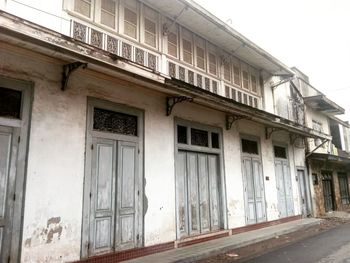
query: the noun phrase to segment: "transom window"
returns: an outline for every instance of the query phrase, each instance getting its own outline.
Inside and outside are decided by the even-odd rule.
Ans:
[[[241,141],[242,147],[242,152],[245,153],[258,155],[259,153],[258,149],[258,145],[257,141],[250,140],[246,139],[242,139]]]
[[[274,154],[276,158],[278,158],[287,159],[287,155],[286,148],[284,147],[278,146],[274,146]]]
[[[0,116],[3,117],[7,118],[20,119],[21,112],[22,98],[22,92],[17,90],[8,89],[6,88],[0,87]]]
[[[207,147],[217,149],[221,148],[220,147],[220,136],[218,132],[215,132],[195,127],[190,127],[183,125],[178,124],[177,127],[177,142],[180,144],[185,144],[195,146]]]
[[[94,108],[93,119],[93,129],[97,131],[108,132],[126,135],[133,136],[138,136],[137,116],[135,116],[119,112],[98,108]]]

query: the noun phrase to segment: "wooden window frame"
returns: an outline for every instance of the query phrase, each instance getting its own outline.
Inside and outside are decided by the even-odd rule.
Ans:
[[[166,53],[167,55],[177,59],[179,58],[180,47],[179,42],[179,30],[177,25],[173,25],[175,28],[175,30],[170,30],[166,38]],[[176,56],[173,55],[169,53],[169,44],[175,46],[176,48]],[[176,45],[173,43],[169,41],[169,34],[172,34],[176,36]]]
[[[142,31],[141,38],[141,42],[149,47],[154,49],[158,49],[159,45],[159,31],[160,33],[159,26],[159,13],[155,10],[150,7],[146,6],[147,5],[142,4],[141,9],[141,33]],[[150,21],[155,24],[155,35],[154,33],[155,40],[155,46],[154,46],[150,44],[146,43],[146,33],[149,31],[146,31],[146,19]],[[156,17],[152,17],[146,14],[146,9],[149,9],[156,14]],[[148,32],[151,34],[153,34],[152,32]]]
[[[126,38],[135,41],[139,41],[140,39],[140,4],[138,1],[134,0],[135,4],[136,2],[136,6],[135,8],[130,5],[132,4],[128,4],[127,5],[128,1],[124,0],[122,1],[121,1],[119,7],[120,5],[119,11],[120,15],[119,16],[119,22],[120,26],[119,27],[119,32]],[[136,36],[135,38],[126,34],[125,31],[125,10],[126,8],[135,13],[136,15]]]
[[[219,73],[218,64],[218,58],[216,50],[212,48],[208,48],[207,51],[207,73],[215,77],[217,77]],[[214,63],[211,63],[210,58],[210,57],[212,54],[215,58],[215,74],[211,72],[211,65]]]
[[[232,64],[230,60],[224,60],[223,63],[222,68],[223,66],[223,72],[222,76],[223,80],[229,83],[232,83],[233,78],[232,75],[232,67],[231,63]],[[226,79],[226,75],[227,71],[229,74],[229,79]],[[228,65],[228,71],[225,67],[225,65]]]
[[[194,65],[194,48],[193,33],[188,30],[181,27],[180,30],[180,40],[181,38],[180,45],[180,60],[189,65]],[[191,45],[191,54],[190,52],[191,58],[191,63],[187,62],[184,58],[185,57],[184,54],[185,51],[183,43],[184,40],[189,42]],[[185,36],[184,30],[185,31],[187,31],[190,37]]]

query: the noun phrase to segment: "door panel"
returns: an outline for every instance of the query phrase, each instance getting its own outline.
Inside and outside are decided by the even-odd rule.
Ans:
[[[197,163],[197,154],[191,153],[187,153],[188,185],[188,191],[189,207],[190,229],[190,234],[192,234],[199,233],[199,215],[198,194],[198,184]]]
[[[184,152],[178,152],[177,156],[176,157],[176,195],[177,207],[178,227],[177,225],[178,231],[178,236],[181,237],[187,235],[188,231],[187,226],[188,225],[187,216],[187,187],[186,180],[187,182],[186,175],[186,153]]]
[[[117,220],[116,249],[122,249],[133,248],[137,246],[138,225],[136,220],[135,220],[138,215],[137,210],[139,195],[138,187],[137,172],[138,168],[137,161],[137,143],[129,142],[122,142],[118,141],[118,158],[117,201]]]
[[[305,218],[308,214],[307,207],[307,199],[305,174],[303,170],[299,170],[297,171],[298,175],[299,189],[300,194],[301,208],[302,214]]]
[[[209,171],[209,176],[210,196],[209,194],[210,200],[210,206],[211,226],[212,230],[216,230],[220,228],[220,224],[219,219],[220,215],[219,196],[218,172],[218,157],[215,155],[209,155],[208,157]]]
[[[201,153],[179,151],[176,158],[176,183],[177,229],[178,237],[180,237],[208,232],[214,230],[219,229],[220,225],[219,197],[218,166],[218,158],[216,155],[212,155]]]
[[[247,224],[252,224],[264,221],[266,220],[265,205],[264,185],[260,159],[253,157],[243,157],[243,172],[244,180],[245,200],[246,216]]]
[[[8,191],[8,185],[10,165],[11,149],[11,144],[12,136],[11,129],[0,129],[0,255],[2,255],[2,247],[3,247],[2,243],[5,243],[6,240],[3,240],[3,236],[4,230],[7,226],[6,217],[5,218],[6,208],[6,202],[7,198],[6,198]]]
[[[333,211],[333,207],[332,184],[331,180],[323,180],[323,184],[324,200],[325,210],[326,212]]]
[[[91,198],[91,222],[92,226],[90,232],[90,243],[92,243],[89,254],[93,255],[98,253],[112,251],[114,244],[113,245],[114,236],[115,206],[115,163],[116,145],[114,141],[112,140],[93,138],[93,148],[97,150],[93,152],[92,161],[92,182],[91,189],[92,187]]]
[[[203,154],[198,154],[198,166],[199,188],[199,194],[200,210],[200,214],[201,232],[206,232],[210,231],[209,205],[209,185],[207,156]]]
[[[278,207],[279,215],[281,218],[294,215],[294,208],[293,197],[291,177],[288,162],[287,160],[275,160],[275,164],[276,182],[278,202]]]

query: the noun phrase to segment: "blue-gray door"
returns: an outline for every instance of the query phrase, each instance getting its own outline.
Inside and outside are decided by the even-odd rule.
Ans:
[[[179,151],[176,157],[176,193],[177,215],[177,232],[179,238],[187,236],[209,232],[220,228],[219,193],[219,189],[218,156],[213,154],[200,153],[184,151]]]
[[[260,158],[256,157],[251,157],[245,156],[242,158],[243,172],[244,194],[245,200],[245,208],[246,220],[247,224],[253,224],[261,222],[266,221],[266,212],[265,203],[264,184],[263,179],[262,168]]]
[[[17,142],[14,138],[14,134],[15,128],[0,126],[0,262],[7,262],[10,255],[11,236],[12,228],[13,197],[14,191],[16,171]]]
[[[276,185],[278,201],[278,207],[279,217],[281,218],[294,215],[294,211],[293,196],[291,178],[288,160],[276,159],[275,163]]]
[[[90,245],[89,254],[94,255],[111,251],[129,249],[138,246],[139,240],[138,218],[141,212],[138,210],[140,199],[138,188],[140,184],[138,177],[138,144],[134,142],[119,141],[110,139],[100,138],[93,138],[92,151],[91,209],[90,210]]]

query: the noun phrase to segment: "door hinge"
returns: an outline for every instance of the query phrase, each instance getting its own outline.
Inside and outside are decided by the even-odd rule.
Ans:
[[[17,200],[16,199],[16,194],[14,192],[13,197],[13,201]]]
[[[87,249],[90,250],[90,242],[88,242],[87,245]]]
[[[91,150],[95,149],[94,148],[93,144],[91,144]]]
[[[91,191],[89,194],[90,200],[92,196],[92,195]]]
[[[137,194],[139,197],[140,192],[138,189]]]
[[[20,135],[18,138],[18,143],[20,143]]]
[[[9,256],[8,255],[7,263],[10,263],[11,261],[11,257]]]
[[[139,234],[137,234],[136,238],[138,241],[140,237]]]
[[[138,149],[138,154],[140,154],[140,149]]]

